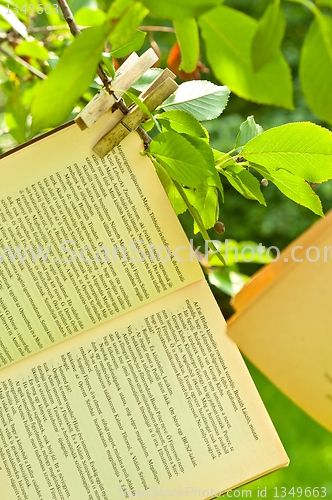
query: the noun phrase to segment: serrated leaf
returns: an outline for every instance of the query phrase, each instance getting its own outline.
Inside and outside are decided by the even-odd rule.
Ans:
[[[228,101],[230,92],[228,88],[224,86],[218,86],[208,81],[189,81],[180,85],[174,94],[163,103],[161,107],[166,110],[176,109],[186,111],[194,116],[197,120],[202,121],[214,119],[218,117],[222,113],[226,106]]]
[[[11,9],[7,6],[0,5],[0,15],[11,25],[13,29],[19,33],[23,38],[27,40],[29,37],[28,32],[26,26],[22,23]]]
[[[332,125],[332,95],[331,91],[332,83],[332,17],[321,14],[313,21],[303,44],[299,68],[302,90],[306,101],[311,110],[320,118]]]
[[[150,152],[165,169],[173,180],[181,184],[191,187],[197,187],[209,174],[205,164],[202,160],[200,152],[185,138],[181,135],[175,132],[163,132],[156,137],[151,143],[149,147]]]
[[[220,170],[221,174],[225,176],[228,180],[231,185],[245,198],[253,200],[257,200],[262,205],[267,206],[263,195],[261,191],[260,184],[257,178],[253,176],[250,172],[240,165],[235,163],[232,165],[227,165],[225,169]]]
[[[332,133],[328,130],[309,122],[291,123],[267,130],[247,143],[242,150],[242,155],[251,162],[262,165],[270,172],[283,169],[307,181],[320,183],[332,178]]]
[[[159,178],[172,205],[174,210],[177,215],[184,213],[187,209],[187,205],[186,205],[175,184],[172,179],[163,167],[156,161],[154,161],[154,165]]]
[[[218,192],[216,187],[210,185],[206,182],[204,182],[198,186],[195,191],[195,199],[194,206],[200,215],[205,229],[209,229],[213,227],[216,222],[218,218],[219,213]],[[194,224],[194,233],[199,232],[199,228],[196,222]]]
[[[286,22],[284,15],[280,7],[280,0],[275,0],[272,4],[268,5],[258,23],[256,34],[254,36],[252,44],[252,59],[254,70],[257,71],[274,57],[278,54],[285,32]]]
[[[41,83],[37,90],[31,105],[31,113],[33,118],[32,127],[32,136],[44,128],[54,127],[64,122],[68,117],[75,103],[82,94],[86,91],[94,77],[99,60],[109,33],[111,29],[111,25],[108,21],[105,25],[86,29],[80,36],[78,36],[64,54],[55,68],[47,79]]]
[[[260,165],[254,164],[251,166],[267,179],[276,185],[277,188],[286,196],[295,202],[309,209],[314,213],[322,217],[324,216],[320,199],[305,180],[282,169],[273,172],[269,171]]]
[[[161,114],[157,117],[162,126],[168,130],[170,129],[176,132],[191,135],[200,138],[207,139],[207,132],[206,130],[197,119],[190,114],[184,111],[178,110],[170,110],[172,111],[167,111]]]
[[[243,146],[250,140],[258,135],[263,132],[262,127],[256,123],[253,116],[249,116],[246,121],[241,124],[239,132],[237,136],[236,142],[234,147],[237,149]]]
[[[135,52],[139,50],[142,46],[145,40],[146,34],[147,33],[142,31],[138,30],[133,34],[133,35],[128,43],[127,43],[121,47],[115,50],[112,50],[112,53],[113,57],[118,58],[126,57],[128,55],[132,52]]]
[[[181,62],[179,69],[189,73],[193,72],[196,68],[199,60],[199,54],[200,50],[199,43],[199,37],[198,26],[195,18],[187,18],[180,21],[174,20],[173,23],[175,29],[177,40],[179,44],[181,55]]]
[[[271,104],[293,110],[291,71],[284,57],[280,52],[256,72],[253,69],[251,59],[251,50],[253,39],[257,29],[257,21],[237,10],[222,6],[214,9],[202,15],[199,20],[202,36],[205,41],[207,58],[216,77],[230,88],[232,92],[243,98],[263,104]]]
[[[182,19],[195,17],[223,2],[223,0],[169,0],[165,1],[147,0],[143,0],[143,2],[149,9],[152,15],[164,19]]]

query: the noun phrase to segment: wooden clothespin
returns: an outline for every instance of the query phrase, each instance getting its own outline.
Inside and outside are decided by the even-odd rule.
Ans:
[[[105,134],[93,148],[94,152],[101,157],[105,156],[110,151],[124,139],[127,135],[138,127],[148,116],[142,108],[136,104],[130,108],[130,112],[122,117],[112,130]],[[154,110],[178,88],[178,86],[174,80],[175,76],[170,70],[165,69],[139,97],[142,102],[147,107],[150,112]]]
[[[88,104],[75,119],[76,124],[83,130],[90,127],[106,112],[112,108],[112,107],[123,94],[126,91],[149,69],[158,61],[158,57],[152,48],[150,49],[139,57],[136,53],[132,53],[117,71],[115,80],[112,82],[111,89],[113,93],[109,94],[104,91],[100,91]]]
[[[94,97],[75,119],[75,121],[81,130],[89,128],[103,115],[111,110],[118,100],[138,79],[142,77],[147,70],[153,66],[158,59],[158,57],[152,49],[150,49],[139,57],[136,53],[132,53],[117,71],[116,77],[111,86],[111,94],[101,91]],[[105,156],[108,152],[121,142],[130,132],[137,129],[142,122],[149,117],[141,106],[133,104],[129,109],[127,115],[118,109],[114,117],[112,129],[103,136],[93,148],[94,152],[101,157]],[[174,80],[175,76],[170,70],[165,69],[139,97],[142,102],[150,112],[154,110],[179,87]]]

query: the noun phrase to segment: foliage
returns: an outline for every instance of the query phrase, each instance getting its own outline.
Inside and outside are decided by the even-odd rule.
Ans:
[[[199,45],[204,42],[207,58],[216,77],[228,86],[221,86],[206,80],[186,81],[157,111],[148,129],[156,125],[158,132],[148,150],[176,212],[180,214],[188,209],[194,220],[194,230],[208,238],[207,230],[213,228],[219,216],[219,201],[224,195],[221,178],[225,179],[244,197],[265,204],[257,174],[272,182],[290,199],[322,215],[321,203],[309,183],[320,183],[332,178],[332,136],[329,131],[309,123],[289,124],[263,132],[251,116],[242,124],[232,150],[224,153],[211,148],[207,131],[200,122],[217,118],[226,108],[230,90],[247,99],[292,109],[293,103],[290,70],[280,48],[285,30],[285,18],[278,0],[268,4],[259,21],[236,9],[221,4],[219,0],[199,0],[158,5],[151,1],[121,0],[78,4],[71,1],[77,19],[96,26],[89,27],[72,43],[65,28],[60,28],[61,36],[51,35],[46,26],[62,27],[63,23],[57,4],[32,2],[28,12],[23,2],[6,4],[1,0],[3,64],[3,88],[7,97],[4,118],[13,139],[19,143],[41,131],[60,124],[94,95],[96,84],[93,80],[98,62],[102,58],[105,71],[114,77],[114,55],[124,57],[144,43],[144,29],[139,30],[141,23],[149,15],[172,20],[182,59],[178,69],[190,74],[199,67]],[[332,49],[329,44],[330,18],[308,0],[298,1],[312,10],[315,18],[305,41],[300,67],[303,77],[302,86],[314,111],[323,105],[316,100],[323,94],[313,90],[322,72],[311,73],[315,53],[321,54],[325,69]],[[138,86],[126,95],[137,103],[137,95],[156,77],[153,69]],[[328,120],[328,107],[324,103],[322,114]],[[202,40],[198,39],[200,26]],[[36,82],[38,75],[44,81]]]
[[[160,2],[153,0],[68,0],[79,25],[85,28],[84,33],[74,42],[55,1],[44,0],[0,0],[0,151],[6,151],[36,134],[72,118],[95,94],[102,82],[94,74],[99,58],[108,76],[113,77],[116,68],[131,51],[145,50],[151,44],[160,54],[160,67],[173,60],[172,69],[182,78],[194,80],[200,75],[208,80],[185,81],[154,115],[161,129],[160,134],[150,119],[145,125],[154,139],[148,152],[177,214],[189,213],[196,221],[189,226],[187,215],[179,215],[187,231],[199,243],[199,230],[207,240],[218,217],[233,228],[232,252],[220,251],[228,266],[229,274],[215,255],[203,266],[212,288],[232,295],[250,272],[243,270],[250,255],[249,247],[257,248],[248,238],[260,240],[261,234],[268,240],[277,235],[282,246],[287,242],[285,226],[291,239],[315,219],[300,206],[294,213],[290,199],[322,216],[321,203],[311,184],[322,183],[332,177],[331,132],[306,120],[318,121],[322,125],[332,125],[332,2],[328,0],[259,0],[254,2],[238,0],[188,0]],[[306,485],[331,487],[323,473],[328,470],[331,478],[331,447],[327,435],[254,372],[262,393],[294,463],[292,468],[260,481],[261,485],[293,486],[304,473],[307,479]],[[129,98],[143,92],[161,70],[154,67],[128,93]],[[317,190],[324,202],[332,197],[331,183],[319,185]],[[272,257],[265,252],[253,256],[252,264],[265,263]],[[310,471],[296,454],[313,457]],[[289,431],[288,413],[298,423]],[[273,208],[267,217],[262,215],[267,202]],[[262,176],[271,183],[267,190],[261,184]],[[304,434],[310,434],[316,446],[302,438]],[[304,112],[303,96],[312,113]],[[278,190],[287,196],[281,202]],[[255,122],[252,113],[266,131]],[[212,238],[223,239],[214,232]],[[230,92],[234,95],[228,104]]]

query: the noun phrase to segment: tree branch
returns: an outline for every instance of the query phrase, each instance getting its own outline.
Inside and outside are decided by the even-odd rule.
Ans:
[[[70,9],[66,0],[57,0],[60,7],[64,17],[74,37],[82,33],[81,31],[76,23],[72,12]],[[97,71],[99,77],[102,81],[105,88],[109,93],[114,95],[110,87],[110,81],[100,64]],[[152,139],[150,137],[140,125],[137,129],[137,131],[143,141],[145,148],[147,148],[150,143]],[[116,105],[125,115],[129,113],[129,109],[126,105],[123,99],[118,99]]]
[[[20,64],[30,71],[30,73],[34,74],[34,75],[43,80],[47,78],[47,76],[36,68],[35,68],[23,59],[18,56],[14,54],[12,54],[2,47],[0,47],[0,51],[8,57],[9,57],[15,60]]]

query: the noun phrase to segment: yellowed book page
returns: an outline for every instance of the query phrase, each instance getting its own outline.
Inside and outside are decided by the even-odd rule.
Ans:
[[[134,132],[102,160],[93,154],[91,148],[105,128],[105,120],[83,132],[74,124],[44,138],[0,160],[1,179],[0,188],[0,330],[0,368],[40,350],[174,291],[201,278],[202,274],[193,252],[149,159],[141,154],[142,142]]]
[[[310,260],[303,254],[303,262],[295,262],[258,294],[241,310],[230,319],[228,325],[228,335],[234,340],[245,355],[275,384],[302,409],[326,428],[332,431],[332,345],[331,294],[332,270],[331,252],[332,248],[332,229],[316,234],[316,239],[308,241],[308,245],[313,247],[308,255]]]
[[[133,498],[168,498],[173,496],[190,499],[206,499],[286,465],[288,459],[235,345],[226,335],[224,320],[205,281],[200,281],[168,296],[93,329],[1,371],[0,378],[0,485],[6,500],[24,498],[28,500],[73,498],[83,500]]]
[[[254,274],[248,282],[244,286],[232,299],[232,305],[235,310],[238,311],[248,306],[249,302],[265,288],[271,282],[289,270],[293,264],[295,264],[306,257],[307,250],[312,244],[312,242],[323,238],[330,232],[332,225],[332,209],[326,215],[324,219],[321,219],[301,235],[289,245],[280,253],[280,257],[276,260],[268,265],[263,266],[258,272]],[[328,253],[329,250],[324,251]]]

